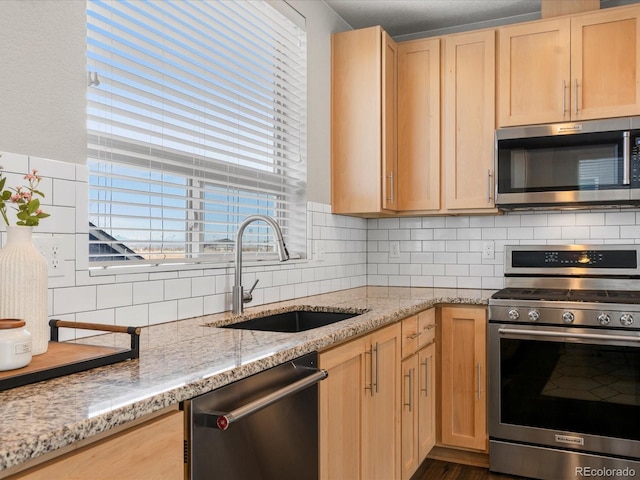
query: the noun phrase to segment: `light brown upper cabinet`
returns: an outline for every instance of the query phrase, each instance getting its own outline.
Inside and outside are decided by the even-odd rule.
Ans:
[[[498,126],[508,126],[637,115],[640,111],[640,64],[639,27],[640,6],[628,6],[573,16],[499,28],[499,65]]]
[[[398,209],[402,211],[433,211],[440,209],[440,39],[421,39],[398,44]]]
[[[397,54],[395,42],[379,26],[333,34],[332,38],[331,157],[332,213],[370,215],[396,211],[398,202],[397,145]]]
[[[495,30],[475,32],[446,36],[443,41],[443,107],[442,112],[443,132],[442,153],[443,187],[443,210],[458,213],[467,210],[475,212],[482,210],[489,212],[494,211],[494,151],[495,97]]]

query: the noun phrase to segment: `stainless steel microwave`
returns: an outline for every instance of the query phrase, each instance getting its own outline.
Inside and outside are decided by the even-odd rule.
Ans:
[[[569,123],[504,128],[496,130],[495,156],[496,188],[496,206],[503,209],[554,208],[584,208],[600,206],[640,206],[640,116]]]

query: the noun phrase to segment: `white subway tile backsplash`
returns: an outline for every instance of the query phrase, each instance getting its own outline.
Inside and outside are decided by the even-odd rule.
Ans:
[[[576,225],[584,225],[591,226],[600,225],[604,225],[605,219],[605,213],[581,213],[576,215]]]
[[[164,285],[164,299],[169,300],[185,298],[191,298],[191,279],[187,278],[185,279],[177,279],[165,280]]]
[[[534,236],[531,238],[536,239],[556,240],[562,238],[562,231],[561,227],[534,227]]]
[[[34,156],[30,156],[29,159],[29,163],[28,170],[34,169],[34,168],[38,170],[38,174],[44,177],[75,181],[76,179],[76,164],[64,161],[57,161]]]
[[[4,175],[8,177],[8,175],[10,172],[26,174],[30,170],[29,163],[29,157],[26,155],[8,152],[0,152],[0,166],[2,166],[4,171]]]
[[[203,297],[195,297],[193,298],[182,298],[178,300],[178,318],[182,319],[195,317],[204,315],[204,304]]]
[[[164,300],[164,281],[160,280],[153,281],[137,282],[133,283],[133,304],[142,304],[160,302]]]
[[[106,285],[101,285],[97,286],[97,298],[96,309],[102,309],[132,305],[133,301],[133,283],[128,282],[124,283],[118,283]]]
[[[178,301],[172,299],[172,301],[152,303],[148,304],[149,325],[153,325],[178,320]]]
[[[394,273],[393,264],[400,267],[399,273],[410,275],[412,286],[428,286],[499,289],[503,287],[504,255],[505,246],[516,244],[570,244],[633,243],[640,242],[640,211],[603,210],[599,211],[553,211],[509,212],[503,215],[489,216],[404,218],[400,220],[400,227],[410,231],[410,239],[421,240],[420,244],[401,242],[401,250],[410,250],[410,271],[401,259],[374,254],[387,252],[386,243],[373,240],[385,235],[396,239],[398,234],[385,227],[383,233],[378,232],[379,224],[370,221],[367,246],[368,256],[367,282],[371,285],[388,285],[398,281]],[[482,259],[482,249],[484,241],[493,241],[495,254],[493,259]]]
[[[115,319],[116,325],[136,327],[143,327],[149,325],[149,306],[145,304],[146,305],[140,305],[115,308]]]
[[[635,212],[612,212],[605,214],[605,225],[635,225]]]
[[[63,314],[96,310],[96,286],[78,286],[80,287],[62,288],[54,289],[53,304],[53,315],[59,315]]]
[[[620,237],[620,227],[612,225],[608,225],[606,226],[592,226],[590,229],[590,238],[595,239],[616,239]]]
[[[53,185],[52,204],[59,206],[69,206],[74,207],[76,204],[76,182],[74,181],[57,179],[53,179]]]
[[[526,240],[534,238],[534,227],[516,227],[514,228],[509,228],[507,231],[507,236],[509,240]]]

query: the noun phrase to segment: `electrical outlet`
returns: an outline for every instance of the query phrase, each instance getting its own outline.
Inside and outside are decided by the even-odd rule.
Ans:
[[[47,262],[48,268],[48,277],[60,277],[64,276],[63,268],[62,267],[61,248],[58,242],[53,236],[49,237],[41,236],[33,236],[33,242]]]
[[[390,243],[390,247],[389,258],[399,258],[400,256],[400,248],[399,241],[391,241]]]
[[[495,257],[494,242],[492,241],[484,241],[482,245],[482,258],[485,259],[494,259]]]

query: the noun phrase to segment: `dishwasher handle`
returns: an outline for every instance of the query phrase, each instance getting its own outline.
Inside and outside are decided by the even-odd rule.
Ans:
[[[215,426],[222,431],[227,430],[231,424],[262,409],[263,409],[284,398],[307,388],[327,378],[328,372],[323,369],[315,369],[313,373],[265,396],[250,402],[231,411],[224,413],[219,412],[205,413],[207,417],[215,416]],[[211,426],[209,422],[206,422],[207,426]]]

